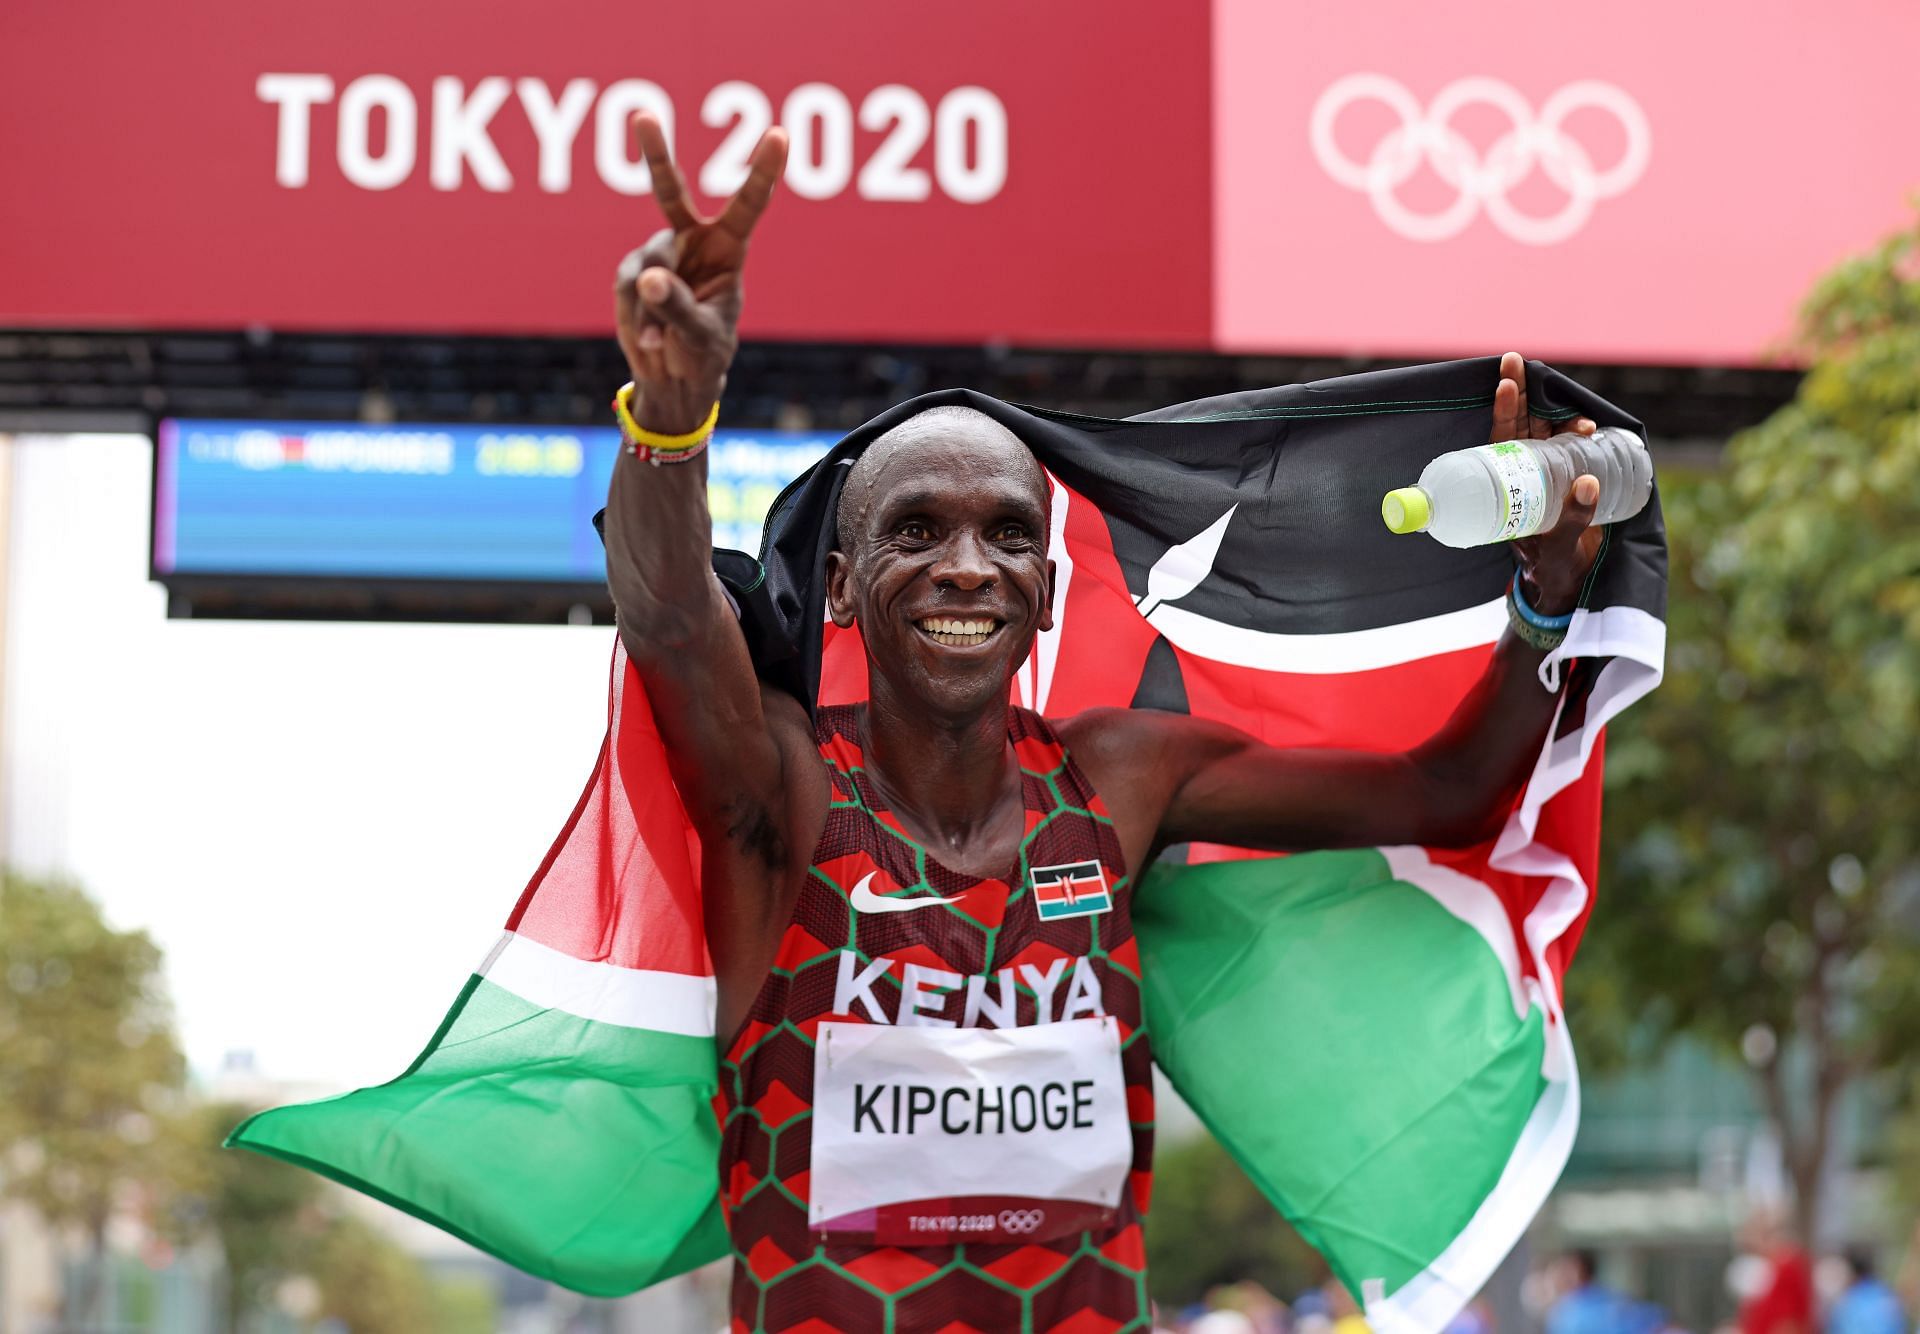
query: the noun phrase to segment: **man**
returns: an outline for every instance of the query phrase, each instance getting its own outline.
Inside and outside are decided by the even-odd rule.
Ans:
[[[746,243],[783,169],[785,137],[771,130],[752,154],[748,181],[713,221],[694,213],[657,121],[636,124],[670,228],[623,261],[615,289],[619,338],[634,378],[632,453],[614,472],[606,519],[608,567],[623,642],[644,683],[681,798],[701,840],[704,926],[718,987],[724,1187],[774,1178],[805,1190],[729,1190],[736,1328],[785,1328],[811,1318],[863,1328],[861,1283],[892,1292],[920,1282],[895,1327],[1053,1328],[1085,1312],[1118,1326],[1146,1326],[1145,1287],[1132,1267],[1102,1260],[1143,1211],[1152,1137],[1150,1066],[1131,958],[1131,882],[1165,846],[1196,840],[1273,850],[1481,840],[1535,762],[1557,699],[1538,684],[1542,652],[1510,634],[1449,724],[1414,751],[1393,755],[1275,749],[1219,723],[1141,710],[1104,709],[1053,722],[1008,706],[1010,681],[1053,615],[1046,476],[1020,440],[980,412],[950,406],[911,418],[870,445],[846,478],[827,575],[829,614],[866,645],[870,698],[818,712],[757,679],[730,602],[710,568],[704,463],[697,456],[735,350]],[[1579,477],[1554,531],[1519,545],[1518,589],[1540,617],[1571,612],[1601,543],[1590,522],[1599,484]],[[1523,361],[1510,354],[1495,398],[1495,439],[1551,433],[1527,414]],[[776,1061],[779,1084],[808,1101],[811,1117],[764,1114]],[[858,949],[822,950],[813,925],[852,923]]]
[[[1640,1330],[1658,1328],[1658,1321],[1637,1320],[1633,1304],[1620,1294],[1599,1283],[1597,1258],[1592,1251],[1576,1250],[1565,1255],[1556,1265],[1561,1292],[1546,1315],[1546,1334],[1636,1334]]]
[[[1849,1283],[1833,1303],[1826,1320],[1827,1334],[1908,1334],[1912,1327],[1894,1290],[1876,1275],[1872,1254],[1864,1248],[1853,1248],[1844,1257]]]
[[[1763,1207],[1750,1216],[1742,1230],[1742,1250],[1763,1260],[1763,1276],[1754,1294],[1742,1306],[1737,1320],[1742,1334],[1811,1334],[1814,1317],[1814,1295],[1811,1263],[1784,1213]]]

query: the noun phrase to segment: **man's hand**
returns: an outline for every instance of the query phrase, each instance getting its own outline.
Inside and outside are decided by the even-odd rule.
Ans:
[[[698,429],[722,393],[738,341],[737,328],[742,302],[741,275],[751,234],[783,172],[787,150],[786,131],[776,127],[764,133],[749,159],[748,178],[714,219],[703,218],[692,206],[683,177],[671,157],[659,119],[642,111],[632,124],[651,171],[653,193],[670,225],[621,261],[615,283],[617,337],[638,391],[635,415],[642,428],[674,436]]]
[[[1550,531],[1514,541],[1522,590],[1529,604],[1544,615],[1561,615],[1574,608],[1602,544],[1604,531],[1591,525],[1599,494],[1599,479],[1585,473],[1572,481],[1557,523]],[[1566,431],[1590,436],[1596,428],[1593,421],[1583,417],[1560,425],[1530,413],[1526,394],[1524,358],[1511,351],[1502,357],[1493,415],[1492,442],[1525,439],[1543,440]]]

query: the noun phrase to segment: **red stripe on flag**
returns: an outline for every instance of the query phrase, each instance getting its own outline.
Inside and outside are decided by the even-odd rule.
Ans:
[[[1331,746],[1380,752],[1397,752],[1412,748],[1433,733],[1485,672],[1492,645],[1439,654],[1388,667],[1359,672],[1331,674],[1272,672],[1214,661],[1176,648],[1193,714],[1233,724],[1271,744],[1283,747]]]
[[[704,943],[698,876],[698,844],[672,782],[663,745],[636,670],[616,646],[609,702],[609,731],[592,776],[573,813],[521,897],[506,927],[574,958],[632,968],[705,976],[713,974]]]
[[[1062,595],[1056,594],[1059,650],[1042,712],[1050,718],[1071,716],[1087,708],[1130,705],[1157,632],[1139,616],[1114,551],[1105,517],[1092,502],[1065,486],[1067,509],[1064,537],[1073,563]]]
[[[1272,672],[1210,660],[1176,648],[1192,714],[1232,725],[1278,747],[1337,747],[1395,754],[1425,741],[1479,679],[1491,655],[1491,646],[1449,652],[1371,671],[1336,674]],[[1234,860],[1267,855],[1213,844],[1194,844],[1189,855],[1193,863]]]
[[[863,702],[869,697],[869,677],[863,641],[857,626],[843,629],[828,621],[824,629],[819,696],[818,703],[822,707]]]
[[[1587,887],[1590,896],[1571,923],[1546,946],[1545,957],[1558,985],[1580,942],[1592,905],[1592,890],[1596,884],[1604,757],[1604,732],[1598,737],[1583,774],[1541,808],[1534,842],[1567,855]],[[1470,849],[1428,849],[1428,855],[1435,864],[1449,867],[1489,884],[1502,901],[1518,940],[1525,941],[1525,918],[1538,907],[1550,885],[1545,878],[1498,871],[1486,865],[1493,845],[1489,843]],[[1539,972],[1529,949],[1521,949],[1522,971],[1531,977]]]
[[[1390,753],[1406,750],[1427,739],[1479,680],[1492,653],[1492,645],[1440,654],[1385,668],[1339,675],[1271,672],[1212,661],[1176,648],[1192,713],[1234,725],[1280,747],[1331,746]],[[1589,889],[1596,883],[1603,746],[1599,740],[1581,777],[1541,808],[1535,842],[1566,854]],[[1522,972],[1535,975],[1537,964],[1525,942],[1526,923],[1552,885],[1546,878],[1493,870],[1487,863],[1494,845],[1491,841],[1467,849],[1428,849],[1431,860],[1488,884],[1501,900],[1520,948]],[[1577,948],[1590,903],[1546,949],[1548,964],[1559,980]],[[1197,863],[1264,856],[1241,849],[1198,843],[1190,849],[1190,860]]]

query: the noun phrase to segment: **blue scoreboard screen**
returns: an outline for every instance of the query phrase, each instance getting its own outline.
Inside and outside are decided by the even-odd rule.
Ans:
[[[604,555],[590,516],[603,505],[620,442],[616,429],[169,419],[160,422],[155,474],[154,574],[564,583],[604,582]],[[764,515],[781,489],[837,442],[829,433],[720,430],[709,448],[709,496],[716,545],[757,553]]]

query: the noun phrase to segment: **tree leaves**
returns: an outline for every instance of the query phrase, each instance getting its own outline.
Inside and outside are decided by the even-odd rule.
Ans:
[[[77,885],[0,873],[0,1165],[0,1187],[57,1227],[88,1236],[92,1254],[81,1272],[98,1278],[101,1236],[111,1212],[137,1197],[160,1232],[183,1244],[209,1234],[219,1242],[228,1269],[228,1329],[276,1303],[276,1284],[300,1277],[317,1284],[321,1314],[336,1316],[361,1334],[409,1334],[434,1328],[429,1285],[418,1264],[340,1206],[345,1193],[310,1173],[273,1160],[219,1148],[223,1136],[251,1108],[186,1104],[184,1063],[175,1039],[162,981],[162,954],[145,932],[113,930]],[[96,1282],[68,1286],[64,1327],[97,1326],[101,1288]]]
[[[8,872],[0,876],[0,1092],[0,1150],[15,1150],[6,1179],[8,1193],[27,1202],[51,1222],[89,1227],[106,1216],[118,1184],[152,1181],[165,1164],[150,1140],[155,1118],[167,1114],[184,1081],[185,1063],[174,1039],[160,976],[160,952],[144,932],[115,932],[75,885],[33,880]]]
[[[1580,964],[1569,975],[1575,1026],[1602,1029],[1605,1049],[1624,1050],[1626,1032],[1689,1030],[1734,1055],[1751,1025],[1766,1025],[1815,1072],[1797,1104],[1809,1114],[1796,1136],[1810,1133],[1818,1073],[1891,1070],[1915,1062],[1913,992],[1920,975],[1920,926],[1897,909],[1902,885],[1920,876],[1920,277],[1920,223],[1823,279],[1805,308],[1800,345],[1814,360],[1794,402],[1730,443],[1718,474],[1662,477],[1674,566],[1666,685],[1613,727],[1601,896]]]
[[[1235,1162],[1209,1134],[1163,1144],[1156,1155],[1153,1209],[1147,1219],[1147,1243],[1152,1262],[1149,1284],[1157,1302],[1175,1308],[1201,1300],[1213,1286],[1251,1280],[1277,1296],[1289,1297],[1326,1279],[1326,1265],[1277,1213]]]

